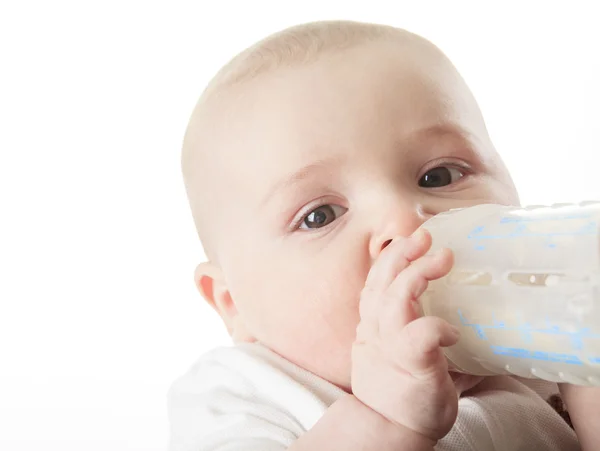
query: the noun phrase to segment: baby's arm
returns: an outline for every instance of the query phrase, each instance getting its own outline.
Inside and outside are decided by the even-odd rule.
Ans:
[[[302,435],[288,450],[293,451],[367,451],[376,450],[380,451],[419,450],[429,451],[433,450],[434,442],[407,428],[394,424],[381,415],[365,405],[353,395],[348,394],[331,405],[327,411],[311,430]]]
[[[361,297],[360,308],[361,319],[352,353],[352,395],[347,395],[332,405],[316,425],[292,445],[291,450],[329,451],[388,450],[432,450],[438,441],[450,430],[456,419],[458,404],[457,391],[449,374],[446,360],[441,348],[455,344],[458,339],[458,332],[442,319],[430,317],[417,318],[414,302],[426,289],[428,281],[446,275],[452,264],[452,255],[447,251],[431,256],[424,256],[431,244],[431,236],[425,232],[417,232],[413,237],[396,239],[383,251],[371,270]]]
[[[567,384],[560,384],[559,386],[562,397],[567,406],[570,418],[576,432],[583,451],[590,451],[600,449],[600,388],[592,387],[584,387]]]

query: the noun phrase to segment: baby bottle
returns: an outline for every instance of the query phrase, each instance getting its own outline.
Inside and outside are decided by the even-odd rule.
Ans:
[[[442,279],[432,281],[420,300],[422,314],[441,317],[459,328],[462,336],[456,345],[444,349],[451,368],[457,371],[477,375],[493,375],[506,374],[583,385],[600,385],[600,202],[586,202],[577,204],[557,204],[550,206],[510,207],[489,204],[449,211],[433,217],[422,226],[433,235],[432,252],[442,247],[450,248],[454,254],[453,270]]]

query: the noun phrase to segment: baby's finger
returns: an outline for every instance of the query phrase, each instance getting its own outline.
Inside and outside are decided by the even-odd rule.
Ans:
[[[485,379],[483,376],[477,376],[466,374],[462,374],[454,372],[449,372],[455,386],[457,393],[457,395],[461,395],[465,392],[472,389]]]
[[[441,348],[454,345],[459,341],[459,330],[443,319],[435,317],[422,317],[412,322],[402,329],[401,333],[397,335],[397,346],[385,347],[389,350],[395,349],[394,356],[389,356],[393,361],[400,362],[403,369],[415,377],[421,379],[436,377],[434,373],[439,373],[439,377],[446,377],[448,370],[448,365]]]
[[[427,287],[429,281],[442,277],[450,271],[453,263],[453,256],[451,250],[443,249],[435,254],[425,256],[414,262],[397,276],[385,293],[386,303],[382,319],[381,326],[383,333],[390,332],[397,333],[398,328],[402,328],[417,318],[414,302],[421,296]]]
[[[375,291],[385,291],[399,273],[405,269],[411,262],[423,256],[429,249],[431,245],[431,235],[426,230],[418,229],[414,234],[407,238],[403,237],[397,237],[382,251],[380,256],[373,265],[366,280],[365,287],[370,290]]]

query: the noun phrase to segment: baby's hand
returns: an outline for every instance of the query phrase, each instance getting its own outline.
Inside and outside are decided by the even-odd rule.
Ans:
[[[422,229],[409,238],[400,238],[393,241],[383,251],[371,269],[361,296],[360,307],[361,320],[352,352],[352,392],[361,402],[377,412],[396,425],[407,428],[435,443],[449,432],[456,419],[458,407],[458,395],[441,348],[455,344],[458,340],[458,330],[442,319],[434,317],[421,317],[416,310],[416,301],[425,290],[429,281],[442,277],[448,273],[452,265],[452,254],[448,249],[434,255],[425,255],[431,245],[431,236]]]
[[[567,384],[559,384],[560,394],[567,406],[570,418],[575,430],[582,449],[584,451],[600,449],[600,387],[592,387],[578,386]]]

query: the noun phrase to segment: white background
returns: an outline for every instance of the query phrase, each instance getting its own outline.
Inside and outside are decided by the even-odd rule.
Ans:
[[[479,99],[494,140],[513,173],[525,204],[600,199],[599,163],[600,41],[594,2],[425,1],[283,2],[72,1],[1,1],[0,10],[0,450],[165,450],[168,436],[166,393],[170,384],[207,348],[228,342],[217,318],[201,301],[192,283],[193,268],[203,257],[187,206],[179,170],[179,150],[187,119],[205,83],[222,64],[252,42],[283,27],[310,20],[340,18],[389,23],[417,32],[432,40],[452,58]]]

